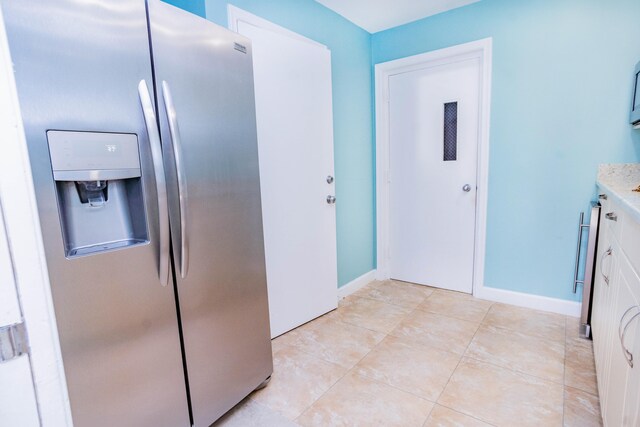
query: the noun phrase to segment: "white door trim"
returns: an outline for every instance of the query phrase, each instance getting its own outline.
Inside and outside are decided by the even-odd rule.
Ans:
[[[377,280],[389,279],[389,202],[390,198],[389,171],[389,154],[390,150],[389,131],[389,78],[394,75],[457,62],[472,58],[478,58],[481,62],[481,79],[479,112],[480,116],[479,125],[477,183],[476,219],[473,270],[473,295],[480,296],[484,285],[484,272],[486,237],[486,220],[488,179],[490,111],[492,67],[492,37],[375,65],[376,117],[376,176],[377,250]]]

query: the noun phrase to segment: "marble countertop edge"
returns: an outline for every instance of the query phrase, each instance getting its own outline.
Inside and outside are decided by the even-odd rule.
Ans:
[[[599,166],[597,184],[600,188],[624,208],[632,216],[635,221],[640,222],[640,194],[632,190],[640,185],[640,163],[629,163],[627,164],[604,164]]]

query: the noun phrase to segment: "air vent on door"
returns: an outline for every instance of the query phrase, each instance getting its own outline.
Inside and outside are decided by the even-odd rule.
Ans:
[[[457,161],[457,110],[458,112],[457,102],[444,103],[444,152],[443,161]]]

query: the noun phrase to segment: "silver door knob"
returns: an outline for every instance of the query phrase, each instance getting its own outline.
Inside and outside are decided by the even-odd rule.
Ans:
[[[336,200],[336,197],[331,195],[327,196],[326,200],[328,204],[335,204]]]
[[[334,177],[330,175],[328,176],[327,176],[326,180],[328,184],[330,184],[334,182]]]
[[[471,188],[472,187],[468,184],[465,184],[462,188],[463,191],[466,192],[470,192]]]

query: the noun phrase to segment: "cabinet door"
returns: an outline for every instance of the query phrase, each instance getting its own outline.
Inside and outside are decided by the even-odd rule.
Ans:
[[[618,268],[615,283],[615,297],[613,307],[613,313],[609,328],[611,333],[608,349],[609,359],[608,364],[609,368],[605,371],[606,397],[604,404],[605,409],[604,414],[605,424],[609,426],[633,426],[624,415],[628,380],[632,370],[628,361],[627,356],[622,347],[622,343],[619,334],[619,328],[625,325],[637,310],[635,307],[639,304],[635,299],[630,287],[638,285],[631,279],[635,276],[628,262],[624,256],[618,256]],[[630,326],[625,335],[624,345],[628,349],[633,349],[635,344],[635,329]],[[631,412],[636,405],[637,407],[637,402],[631,402],[629,398],[627,409]]]
[[[640,337],[640,318],[635,318],[629,326],[625,335],[625,345],[629,347],[629,341],[627,337],[634,337],[634,344],[631,350],[634,360],[634,367],[629,369],[629,377],[627,382],[625,406],[623,414],[623,421],[625,426],[636,426],[640,425]],[[635,285],[640,287],[640,282]]]
[[[640,422],[639,416],[640,396],[640,300],[640,279],[637,273],[633,270],[627,256],[621,257],[619,270],[620,284],[627,285],[632,294],[632,298],[627,301],[621,301],[627,306],[633,307],[627,314],[621,325],[624,333],[623,340],[620,344],[619,348],[613,348],[612,351],[620,354],[628,359],[632,358],[633,365],[626,364],[627,374],[627,381],[625,393],[625,400],[622,423],[623,426],[637,426]],[[623,346],[628,350],[632,354],[625,354]]]
[[[602,224],[600,237],[601,241],[597,262],[596,271],[592,320],[592,326],[597,377],[600,393],[601,406],[604,417],[606,409],[605,405],[607,398],[605,391],[608,378],[609,355],[612,341],[613,307],[616,288],[615,275],[618,253],[618,249],[612,245],[607,227]]]
[[[591,321],[595,360],[598,371],[602,371],[602,350],[604,346],[606,331],[604,324],[607,310],[607,299],[609,288],[609,284],[605,282],[603,274],[604,263],[608,261],[610,267],[610,259],[605,260],[610,249],[610,239],[608,229],[604,224],[604,220],[601,216],[599,227],[598,246],[596,260],[596,267],[595,271]]]

